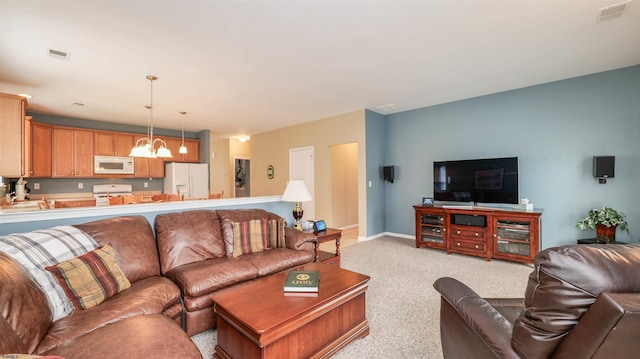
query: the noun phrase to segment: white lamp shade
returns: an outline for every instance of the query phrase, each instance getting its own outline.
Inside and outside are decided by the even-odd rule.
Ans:
[[[282,196],[281,200],[287,202],[300,202],[311,201],[312,199],[311,195],[306,186],[303,180],[290,180]]]
[[[171,152],[168,148],[164,147],[160,147],[157,151],[157,157],[166,158],[171,158],[172,156]]]

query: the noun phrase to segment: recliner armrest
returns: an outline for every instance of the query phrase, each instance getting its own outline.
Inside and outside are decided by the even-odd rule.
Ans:
[[[452,278],[444,277],[435,281],[434,287],[442,296],[441,316],[440,321],[443,352],[445,358],[467,357],[482,358],[519,358],[519,355],[511,348],[511,341],[513,326],[510,321],[499,312],[486,300],[481,297],[466,285]],[[445,306],[449,304],[454,313]]]
[[[285,242],[287,248],[294,249],[298,250],[300,247],[306,243],[314,243],[317,241],[317,237],[311,232],[306,232],[300,231],[290,227],[285,227]]]
[[[554,358],[627,358],[640,352],[640,341],[638,341],[638,324],[640,320],[640,293],[606,293],[600,295],[561,343],[554,354]]]

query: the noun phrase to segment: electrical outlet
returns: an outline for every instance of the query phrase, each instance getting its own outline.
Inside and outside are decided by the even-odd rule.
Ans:
[[[34,183],[34,188],[35,190],[39,190],[40,188],[40,184],[38,183]]]
[[[83,189],[83,183],[78,183],[78,189]]]
[[[148,182],[144,182],[143,185],[144,188],[148,188]]]

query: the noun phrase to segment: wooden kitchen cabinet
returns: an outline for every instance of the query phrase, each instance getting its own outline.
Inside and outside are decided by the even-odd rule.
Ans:
[[[199,147],[200,141],[192,139],[185,139],[184,142],[185,146],[187,149],[187,154],[180,154],[179,150],[182,144],[182,138],[163,138],[171,152],[173,157],[165,160],[172,162],[193,162],[198,163],[200,162]]]
[[[52,176],[52,139],[53,127],[50,125],[33,122],[31,124],[31,154],[30,152],[31,162],[30,177],[34,177],[47,178]]]
[[[52,177],[82,177],[87,178],[93,176],[94,158],[94,131],[60,127],[54,127],[53,132],[53,158]]]
[[[164,178],[165,171],[164,166],[164,162],[163,158],[157,158],[153,159],[149,158],[142,158],[138,157],[134,159],[134,167],[135,165],[134,176],[136,178]],[[133,138],[136,140],[145,136],[138,136]]]
[[[116,156],[128,156],[134,144],[134,135],[123,133],[97,131],[95,134],[95,155]]]
[[[29,159],[26,152],[28,152],[30,136],[28,136],[28,129],[25,123],[25,112],[28,104],[25,98],[20,96],[0,93],[0,176],[13,177],[21,177],[28,176],[28,169]]]

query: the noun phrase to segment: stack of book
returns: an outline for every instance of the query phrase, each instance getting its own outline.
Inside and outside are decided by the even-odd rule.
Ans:
[[[291,270],[284,284],[284,292],[285,296],[308,296],[315,297],[318,293],[320,275],[318,271]]]

